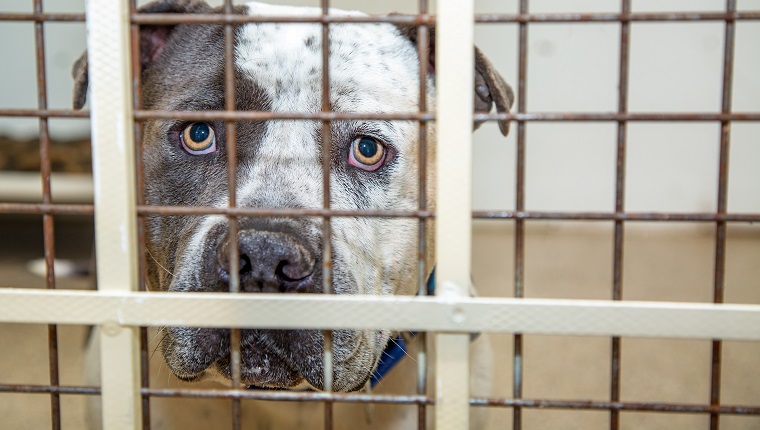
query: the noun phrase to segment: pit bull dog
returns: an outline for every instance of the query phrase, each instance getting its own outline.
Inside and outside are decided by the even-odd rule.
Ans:
[[[418,208],[418,122],[412,121],[347,120],[330,122],[330,148],[323,145],[319,120],[237,121],[237,204],[247,208],[322,208],[322,153],[330,151],[331,209],[389,209],[412,210]],[[416,43],[417,27],[388,24],[330,24],[330,101],[334,112],[367,113],[403,113],[418,111],[419,62]],[[322,63],[321,24],[248,23],[234,26],[235,108],[248,111],[315,113],[321,111]],[[227,130],[223,121],[148,120],[143,125],[142,147],[146,204],[155,205],[227,207]],[[147,110],[224,110],[224,27],[216,24],[183,24],[171,26],[141,26],[142,103]],[[411,295],[416,293],[418,220],[398,218],[335,217],[331,222],[333,293],[338,294]],[[322,293],[322,218],[242,217],[238,234],[240,290],[251,293]],[[176,292],[228,292],[230,275],[228,224],[224,215],[199,216],[148,216],[145,224],[149,289]],[[241,332],[243,385],[274,389],[323,389],[323,339],[321,330],[245,330]],[[159,348],[174,379],[193,381],[230,378],[229,329],[165,327],[158,332]],[[344,392],[365,389],[385,349],[398,335],[388,330],[337,330],[333,332],[334,372],[332,390]],[[243,415],[253,423],[245,428],[302,429],[321,425],[321,405],[292,403],[290,412],[280,413],[274,402],[261,402]],[[474,110],[508,112],[514,94],[483,54],[475,47]],[[336,428],[415,428],[416,407],[400,408],[365,418],[365,406],[340,405],[336,405]],[[190,428],[187,423],[218,429],[230,410],[222,405],[219,416],[204,407],[183,408],[171,422],[172,406],[155,400],[152,409],[154,428]],[[141,13],[222,13],[199,0],[162,0],[143,7]],[[235,13],[265,16],[319,15],[320,9],[250,3],[235,7]],[[414,365],[410,359],[376,387],[376,391],[414,393]],[[85,103],[88,76],[86,54],[74,66],[74,107],[81,108]],[[435,106],[435,48],[429,49],[428,106]],[[473,375],[488,391],[488,363],[476,365]],[[428,124],[428,161],[435,160],[435,127]],[[427,166],[428,184],[435,184],[434,165]],[[428,249],[434,250],[432,221],[428,229]],[[434,191],[430,185],[426,201],[434,208]],[[331,10],[333,15],[361,15],[357,12]],[[427,267],[434,268],[434,252],[430,252]],[[508,122],[499,122],[500,130],[506,135]],[[358,411],[362,419],[343,418]],[[486,350],[475,355],[488,359]]]

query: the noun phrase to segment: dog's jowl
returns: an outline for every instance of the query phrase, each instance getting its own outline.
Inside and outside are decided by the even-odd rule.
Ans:
[[[271,120],[236,122],[237,179],[236,204],[243,207],[317,209],[323,206],[322,157],[330,153],[330,208],[351,210],[376,209],[414,210],[418,208],[418,121],[347,120],[330,122],[329,147],[323,140],[320,120]],[[335,112],[376,114],[417,112],[419,86],[416,26],[334,23],[329,26],[330,105]],[[313,23],[249,23],[234,26],[235,101],[237,110],[285,113],[314,113],[322,110],[322,25]],[[227,207],[228,203],[227,176],[227,130],[223,121],[145,120],[142,141],[146,204],[154,205]],[[211,24],[184,24],[172,26],[141,25],[142,104],[146,110],[219,111],[225,107],[224,26]],[[331,223],[333,289],[336,294],[410,295],[417,291],[418,220],[409,218],[333,217]],[[322,219],[318,217],[241,217],[238,232],[240,290],[247,293],[322,293]],[[149,286],[151,290],[177,292],[224,292],[229,290],[229,243],[227,218],[218,215],[150,216],[145,223]],[[242,384],[270,388],[323,388],[323,335],[319,330],[255,330],[241,331]],[[167,326],[160,335],[160,349],[172,374],[190,382],[214,377],[230,378],[229,330]],[[387,344],[398,334],[385,330],[337,330],[333,333],[334,391],[357,391],[366,386]],[[508,111],[513,99],[512,91],[477,48],[473,95],[477,111]],[[164,0],[142,7],[141,13],[222,13],[200,1]],[[251,3],[235,7],[235,13],[266,16],[317,15],[321,10]],[[75,66],[75,107],[82,108],[87,91],[87,54]],[[431,49],[427,90],[429,106],[434,106],[435,49]],[[434,160],[435,127],[428,125],[428,160]],[[434,184],[434,165],[427,168],[429,184]],[[361,15],[356,12],[330,10],[334,15]],[[431,188],[427,199],[432,209],[435,205]],[[427,230],[432,250],[433,224]],[[507,133],[507,122],[501,122],[501,131]],[[427,266],[435,266],[432,251]]]

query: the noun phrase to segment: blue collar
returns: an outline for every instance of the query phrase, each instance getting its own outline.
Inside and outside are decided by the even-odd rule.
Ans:
[[[394,367],[407,355],[407,347],[402,336],[398,335],[395,339],[390,339],[381,356],[377,367],[371,376],[370,380],[370,384],[373,389]],[[427,295],[431,296],[435,296],[435,270],[434,268],[427,282]],[[412,336],[417,335],[413,331]]]

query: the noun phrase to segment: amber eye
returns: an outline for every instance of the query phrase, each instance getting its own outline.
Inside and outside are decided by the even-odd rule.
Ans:
[[[364,136],[354,139],[349,150],[348,162],[352,165],[368,171],[375,171],[381,167],[386,156],[385,146],[374,138]]]
[[[202,122],[198,122],[187,125],[179,136],[183,147],[188,153],[195,155],[200,155],[215,152],[217,148],[216,147],[215,133],[213,129],[209,124]]]

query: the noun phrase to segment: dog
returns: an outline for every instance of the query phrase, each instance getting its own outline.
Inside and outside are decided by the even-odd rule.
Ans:
[[[330,125],[330,148],[323,147],[320,121],[306,120],[237,121],[237,205],[242,207],[315,209],[323,207],[322,152],[330,150],[330,208],[351,210],[374,209],[416,210],[418,206],[418,122],[412,121],[333,120]],[[335,24],[330,25],[330,65],[331,105],[335,112],[368,113],[401,113],[418,111],[419,62],[416,43],[417,27],[391,24]],[[321,24],[248,23],[234,26],[235,101],[237,110],[312,113],[321,111]],[[152,205],[228,207],[226,129],[224,121],[147,120],[142,127],[142,144],[145,202]],[[224,110],[224,26],[217,24],[182,24],[170,26],[141,25],[142,107],[149,110]],[[334,217],[331,222],[333,292],[337,294],[410,295],[416,294],[418,258],[418,220],[409,218]],[[238,234],[240,291],[251,293],[322,293],[322,218],[240,217]],[[198,216],[148,216],[145,223],[148,289],[175,292],[224,292],[230,290],[228,218],[218,215]],[[320,330],[283,330],[247,329],[241,331],[242,385],[273,389],[323,389],[323,336]],[[228,329],[165,327],[159,332],[160,350],[173,377],[185,382],[231,378]],[[344,392],[363,390],[374,373],[385,349],[398,335],[388,330],[334,330],[333,335],[333,391]],[[509,112],[514,94],[486,57],[475,47],[474,110]],[[294,405],[296,412],[278,413],[266,402],[250,415],[260,428],[321,428],[320,405]],[[337,404],[336,428],[416,428],[416,408],[407,407],[398,414],[375,413],[375,418],[341,420],[351,407],[364,414],[364,406]],[[222,13],[199,0],[161,0],[142,7],[140,13]],[[320,9],[250,3],[234,7],[234,13],[266,16],[319,15]],[[389,393],[403,384],[413,393],[415,364],[406,363],[376,387]],[[86,52],[74,67],[74,108],[85,105],[88,81]],[[428,124],[428,206],[435,207],[435,127]],[[435,46],[430,45],[427,88],[428,106],[435,106]],[[213,414],[201,408],[183,408],[180,419],[197,424]],[[153,406],[154,428],[189,428],[166,420],[161,409]],[[434,223],[427,227],[428,249],[434,250]],[[478,366],[481,382],[488,386],[487,366]],[[361,15],[357,12],[331,10],[333,15]],[[430,251],[426,267],[434,268],[434,253]],[[509,122],[500,120],[499,127],[506,136]],[[218,428],[215,414],[206,428]],[[221,407],[223,418],[230,408]]]

